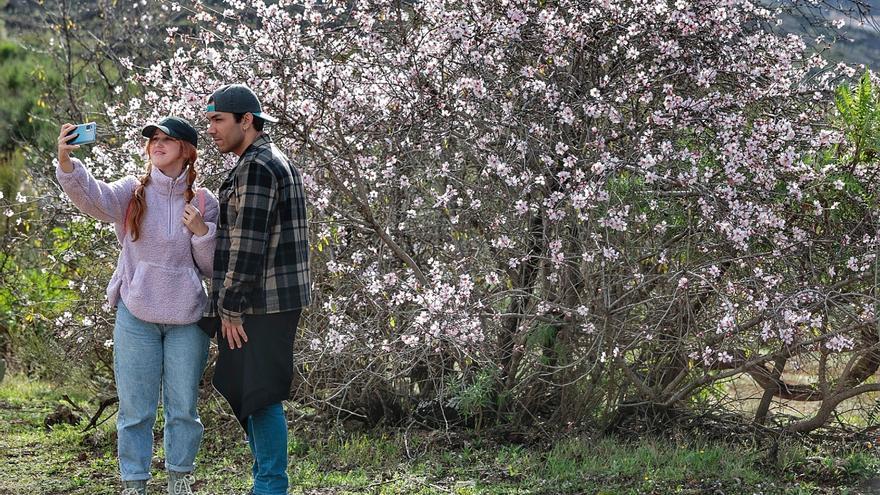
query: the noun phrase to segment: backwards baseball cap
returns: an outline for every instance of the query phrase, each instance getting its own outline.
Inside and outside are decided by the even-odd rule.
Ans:
[[[262,112],[261,104],[258,98],[252,90],[247,86],[243,84],[229,84],[221,87],[214,92],[210,98],[210,102],[206,108],[205,112],[226,112],[242,114],[245,113],[251,113],[256,117],[266,121],[274,123],[279,121],[274,117]]]
[[[178,117],[170,116],[164,118],[157,123],[151,123],[144,127],[142,134],[144,137],[151,138],[157,130],[160,130],[169,136],[178,139],[186,141],[196,146],[198,141],[198,133],[190,123],[184,119]]]

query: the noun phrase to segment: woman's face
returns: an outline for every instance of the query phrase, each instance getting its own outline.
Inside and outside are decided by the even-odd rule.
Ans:
[[[183,147],[180,141],[169,136],[160,130],[156,130],[150,140],[150,158],[152,165],[162,171],[166,176],[173,177],[177,177],[183,169],[184,158],[182,152]]]

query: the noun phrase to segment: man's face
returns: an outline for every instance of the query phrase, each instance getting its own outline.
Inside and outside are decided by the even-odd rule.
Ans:
[[[244,140],[245,136],[242,125],[243,122],[236,122],[233,114],[228,112],[208,112],[206,115],[209,121],[208,132],[221,153],[225,153],[237,150],[241,145]]]

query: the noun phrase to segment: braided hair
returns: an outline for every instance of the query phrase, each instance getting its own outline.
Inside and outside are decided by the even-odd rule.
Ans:
[[[151,179],[151,175],[153,164],[149,161],[146,173],[139,181],[130,204],[131,212],[127,220],[127,230],[131,233],[132,241],[137,241],[140,233],[140,228],[146,209],[145,188]],[[198,154],[197,150],[191,143],[181,140],[176,140],[181,146],[181,155],[185,157],[184,166],[186,169],[187,188],[184,193],[184,197],[187,203],[191,201],[195,195],[193,187],[198,175],[195,166]],[[152,140],[148,140],[146,147],[146,153],[149,158],[152,145]]]

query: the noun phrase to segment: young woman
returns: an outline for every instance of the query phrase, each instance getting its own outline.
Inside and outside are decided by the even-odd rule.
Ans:
[[[194,190],[197,133],[186,120],[169,116],[158,123],[147,125],[141,133],[148,139],[146,150],[149,158],[146,174],[138,179],[130,175],[109,184],[95,179],[80,161],[69,156],[78,146],[68,144],[73,124],[63,124],[58,141],[58,163],[56,175],[63,189],[81,211],[99,220],[113,223],[122,248],[117,266],[107,288],[109,303],[117,307],[114,335],[114,370],[119,400],[117,419],[119,465],[124,486],[123,495],[144,495],[150,475],[153,438],[152,431],[161,389],[164,412],[164,442],[169,495],[191,494],[193,464],[204,431],[197,410],[198,386],[207,358],[209,338],[196,324],[205,309],[207,297],[200,278],[211,276],[219,201],[206,189]]]

